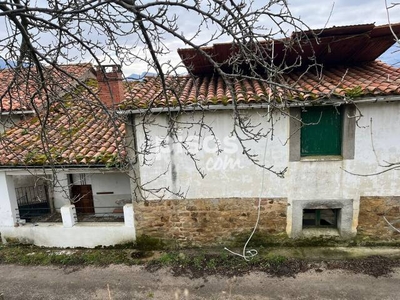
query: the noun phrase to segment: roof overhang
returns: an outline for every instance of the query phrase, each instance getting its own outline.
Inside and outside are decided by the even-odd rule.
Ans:
[[[0,115],[26,115],[33,114],[36,112],[33,110],[16,110],[12,111],[4,111],[0,112]]]
[[[400,95],[395,95],[391,96],[375,96],[361,97],[354,99],[348,99],[338,98],[332,99],[310,100],[286,102],[284,104],[273,102],[269,103],[267,102],[255,104],[239,104],[235,107],[233,104],[223,105],[207,105],[205,106],[199,105],[176,107],[161,107],[137,109],[125,110],[121,110],[117,111],[117,114],[122,115],[143,115],[151,113],[186,112],[203,111],[213,111],[228,110],[232,111],[236,109],[239,110],[266,109],[273,107],[283,108],[287,107],[291,107],[322,106],[332,105],[335,106],[354,103],[358,104],[365,103],[391,102],[400,101]]]
[[[71,166],[56,167],[56,166],[52,168],[48,166],[46,167],[41,166],[36,167],[32,166],[0,166],[0,172],[6,172],[7,175],[11,175],[15,176],[20,175],[30,175],[34,176],[45,175],[50,175],[55,171],[61,171],[65,173],[72,174],[92,173],[97,174],[114,173],[118,172],[125,173],[120,169],[116,168],[112,168],[104,166],[95,166],[91,167],[87,166],[77,166],[69,165]]]
[[[289,66],[296,64],[302,66],[308,65],[311,63],[318,63],[326,66],[338,64],[356,64],[362,62],[374,61],[377,58],[395,43],[395,38],[393,34],[400,36],[400,23],[377,26],[373,24],[368,24],[336,27],[300,32],[294,32],[290,37],[283,39],[259,41],[255,46],[249,44],[248,48],[257,48],[259,52],[265,53],[265,60],[271,60],[274,65],[278,66],[284,63]],[[229,64],[229,59],[240,54],[239,48],[233,43],[219,43],[209,47],[204,47],[200,49],[204,54],[193,48],[178,49],[178,53],[187,68],[192,74],[196,75],[214,72],[214,67],[207,57],[208,54],[225,71],[231,71],[231,67]],[[239,68],[246,71],[246,64],[242,63]],[[274,59],[270,58],[274,53]]]

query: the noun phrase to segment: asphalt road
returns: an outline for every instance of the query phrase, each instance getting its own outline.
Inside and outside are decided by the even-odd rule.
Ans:
[[[245,276],[231,279],[220,277],[210,276],[206,278],[192,280],[184,277],[173,277],[167,269],[151,273],[144,270],[139,266],[111,266],[103,268],[88,267],[84,268],[31,267],[27,266],[5,265],[0,265],[0,290],[4,295],[4,300],[21,299],[55,299],[59,300],[90,299],[160,299],[164,300],[187,299],[200,299],[215,300],[230,299],[234,300],[245,299],[320,299],[400,299],[400,269],[388,277],[375,278],[367,275],[349,273],[344,271],[329,271],[317,272],[313,270],[299,275],[295,278],[271,278],[264,274],[255,272]]]

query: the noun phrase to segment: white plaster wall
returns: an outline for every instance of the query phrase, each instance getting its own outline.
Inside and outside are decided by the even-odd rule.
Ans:
[[[13,227],[17,222],[17,217],[18,209],[16,196],[15,191],[14,183],[12,177],[8,175],[4,172],[0,172],[0,226],[8,226]]]
[[[168,121],[166,114],[161,114],[148,117],[144,120],[139,116],[135,116],[137,145],[138,150],[141,154],[138,156],[139,160],[139,168],[141,185],[146,189],[156,189],[159,187],[168,187],[173,188],[173,185],[171,173],[171,160],[169,140],[167,133]],[[150,199],[156,197],[145,192],[144,194],[145,198]],[[159,147],[161,141],[167,145],[164,147]],[[154,193],[162,197],[164,193],[160,192],[161,193]],[[151,145],[146,148],[146,144]],[[147,135],[145,135],[145,130],[147,131]],[[150,150],[150,154],[146,152]]]
[[[72,185],[88,185],[92,184],[91,179],[92,174],[88,173],[83,173],[81,174],[71,174],[72,178]],[[81,176],[82,175],[84,176]]]
[[[85,182],[81,181],[80,174],[72,174],[72,178],[73,184],[79,185],[84,184],[92,185],[93,200],[96,213],[112,213],[115,208],[119,206],[122,210],[123,205],[131,201],[130,183],[129,176],[124,173],[111,172],[109,173],[84,173],[85,177]],[[60,171],[57,175],[60,183],[64,185],[64,188],[59,187],[55,192],[55,199],[56,207],[59,208],[64,205],[69,203],[69,199],[66,198],[67,182],[67,174]],[[113,194],[97,194],[103,192],[113,192]]]
[[[104,213],[113,212],[114,208],[112,207],[123,207],[126,203],[131,201],[130,184],[129,175],[122,173],[109,173],[105,174],[91,174],[91,180],[93,196],[94,204],[96,213]],[[113,194],[106,194],[102,195],[101,192],[113,192]],[[101,207],[111,207],[109,208],[105,208],[101,209]]]
[[[381,170],[372,150],[370,120],[372,119],[375,149],[381,163],[385,160],[392,161],[400,161],[400,102],[358,104],[363,116],[358,123],[355,136],[355,158],[351,160],[327,161],[312,161],[288,162],[289,146],[285,143],[289,135],[289,119],[278,113],[274,114],[274,140],[266,139],[257,143],[253,141],[246,144],[262,159],[266,141],[267,145],[266,165],[273,165],[275,170],[288,169],[283,180],[270,172],[265,172],[264,187],[262,191],[262,170],[250,162],[241,152],[240,147],[236,141],[238,151],[231,151],[234,147],[228,145],[228,150],[219,155],[202,150],[197,152],[198,166],[207,173],[203,180],[197,172],[192,161],[182,152],[165,151],[170,145],[163,148],[154,148],[155,153],[160,152],[146,158],[151,162],[151,166],[143,166],[143,157],[140,158],[142,183],[151,181],[158,176],[161,177],[146,186],[155,188],[165,186],[177,191],[185,191],[187,198],[257,197],[261,195],[271,197],[287,197],[289,201],[309,199],[355,199],[354,209],[358,210],[359,197],[365,195],[383,196],[400,195],[400,182],[396,171],[372,177],[354,176],[343,170],[362,174],[373,173]],[[205,122],[211,126],[220,141],[229,136],[233,128],[231,113],[227,111],[220,111],[206,113]],[[166,136],[166,115],[159,115],[153,124],[148,126],[150,136]],[[271,127],[263,110],[249,110],[253,124],[261,124],[260,128],[264,128],[264,132]],[[239,164],[216,168],[212,161],[238,161]],[[200,112],[179,117],[179,121],[183,122],[191,118],[200,117]],[[193,128],[189,130],[182,130],[181,135],[198,135],[199,129]],[[144,146],[144,133],[138,130],[138,146]],[[207,146],[213,148],[213,143],[209,142]],[[203,138],[208,134],[203,130]]]
[[[254,197],[287,197],[288,203],[287,232],[291,232],[292,213],[291,206],[292,201],[303,200],[353,199],[353,217],[352,232],[356,232],[358,221],[360,196],[400,196],[400,180],[398,180],[398,171],[387,172],[377,176],[366,177],[349,174],[348,172],[364,175],[386,170],[379,165],[400,160],[400,101],[391,103],[367,103],[357,105],[363,116],[358,122],[355,134],[355,156],[352,160],[288,162],[289,144],[285,142],[289,137],[289,118],[278,113],[274,114],[273,138],[258,142],[250,141],[246,144],[258,155],[258,159],[262,161],[266,144],[266,165],[274,166],[274,170],[288,169],[283,179],[270,172],[265,172],[264,186],[262,183],[262,170],[250,162],[241,152],[238,141],[230,141],[226,150],[218,155],[204,151],[204,140],[202,144],[203,150],[197,152],[198,166],[207,174],[203,180],[196,170],[192,161],[184,152],[180,152],[167,143],[165,147],[154,147],[155,154],[146,158],[150,165],[143,166],[144,158],[140,157],[141,166],[140,171],[142,182],[152,182],[146,186],[155,189],[165,186],[176,192],[183,191],[188,199],[203,198]],[[206,112],[205,122],[212,127],[220,142],[230,136],[234,125],[229,111]],[[166,115],[159,115],[151,126],[147,126],[149,136],[166,137]],[[252,110],[247,112],[250,116],[253,124],[259,124],[265,134],[272,126],[265,114],[267,110]],[[181,136],[199,135],[199,128],[194,127],[189,130],[180,131]],[[178,117],[183,122],[201,117],[201,112]],[[137,137],[139,146],[143,146],[145,142],[144,134],[139,129]],[[204,129],[201,137],[211,136]],[[371,138],[371,130],[376,153],[374,153]],[[236,144],[237,151],[233,151],[232,143]],[[147,194],[148,199],[153,199],[155,195]],[[206,146],[213,148],[213,143],[209,142]],[[227,165],[227,161],[235,162]],[[226,146],[222,141],[222,148]],[[175,151],[164,151],[169,149]]]
[[[68,177],[66,173],[61,171],[56,173],[55,178],[53,182],[54,184],[53,195],[54,203],[54,207],[58,210],[63,206],[69,204],[70,204],[69,196]]]
[[[130,227],[125,227],[123,223],[79,223],[70,228],[64,228],[62,224],[54,223],[40,223],[36,225],[29,224],[18,227],[0,227],[0,231],[3,242],[10,238],[17,239],[21,242],[47,247],[58,247],[62,248],[71,247],[78,247],[93,248],[97,246],[110,246],[123,243],[132,242],[136,239],[134,229]]]
[[[145,187],[152,188],[167,187],[176,192],[181,191],[189,198],[238,197],[258,197],[262,192],[262,196],[270,196],[281,197],[287,194],[285,182],[271,172],[265,171],[264,189],[261,192],[262,184],[262,169],[258,168],[244,155],[238,141],[231,134],[233,123],[231,112],[224,111],[206,113],[205,122],[210,125],[219,141],[223,152],[218,155],[216,153],[216,145],[210,132],[203,128],[201,134],[200,142],[193,140],[191,151],[196,154],[198,166],[206,175],[203,179],[197,171],[193,161],[177,143],[173,146],[167,143],[166,147],[154,147],[155,154],[145,157],[150,165],[143,165],[144,159],[140,156],[141,168],[140,172],[142,183],[152,182]],[[266,147],[266,164],[279,172],[287,166],[288,156],[288,149],[284,144],[287,138],[287,118],[279,113],[275,113],[274,119],[279,121],[274,124],[274,136],[259,142],[249,141],[245,145],[252,149],[252,154],[258,154],[261,161]],[[259,128],[266,134],[271,128],[271,124],[267,122],[266,111],[256,110],[247,112],[251,114],[253,124],[261,124]],[[162,124],[163,126],[152,125],[148,127],[151,137],[166,137],[166,115],[160,115],[154,124]],[[200,129],[196,126],[188,130],[182,129],[178,134],[183,137],[190,136],[199,136]],[[180,122],[191,122],[203,116],[199,112],[178,117]],[[144,134],[138,131],[138,144],[142,148],[145,143]],[[156,197],[148,194],[149,199]]]

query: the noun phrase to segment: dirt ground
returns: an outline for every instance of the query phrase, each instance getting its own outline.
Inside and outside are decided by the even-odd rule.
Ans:
[[[276,259],[251,263],[244,262],[242,258],[232,257],[228,262],[216,255],[203,255],[199,261],[194,260],[191,264],[180,264],[180,261],[171,265],[171,274],[175,276],[185,276],[191,278],[199,278],[211,275],[217,275],[229,277],[240,277],[251,272],[262,272],[271,277],[294,277],[301,273],[311,270],[318,272],[322,272],[325,270],[344,270],[376,277],[385,276],[394,272],[394,268],[400,267],[400,260],[397,258],[393,258],[381,256],[370,256],[362,258],[339,260],[321,260],[313,261],[301,259],[291,258],[280,259],[280,256]],[[163,267],[163,265],[158,259],[150,262],[144,267],[148,271],[153,272]],[[212,267],[209,267],[211,262],[213,262]]]
[[[183,300],[264,299],[399,299],[400,291],[400,248],[391,247],[355,247],[315,248],[299,247],[268,249],[248,262],[241,258],[216,249],[191,249],[175,251],[143,251],[129,248],[83,249],[49,249],[26,245],[0,245],[0,296],[0,300],[19,299],[141,299]]]
[[[31,299],[55,299],[59,300],[90,299],[153,299],[172,300],[181,299],[204,300],[217,300],[230,299],[234,300],[283,299],[399,299],[400,291],[400,269],[394,268],[392,274],[378,277],[342,270],[325,268],[311,269],[294,277],[272,277],[264,272],[252,271],[241,277],[229,277],[217,275],[208,275],[198,278],[190,278],[186,276],[175,276],[174,271],[169,268],[162,268],[152,272],[148,271],[142,266],[133,266],[113,265],[101,268],[97,267],[50,267],[34,266],[0,265],[0,290],[4,295],[4,300]]]

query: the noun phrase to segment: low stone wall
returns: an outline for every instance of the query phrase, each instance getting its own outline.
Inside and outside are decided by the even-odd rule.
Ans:
[[[128,227],[121,223],[99,223],[79,223],[70,228],[66,228],[60,223],[47,223],[27,224],[16,227],[0,227],[0,234],[3,242],[17,242],[25,244],[31,244],[46,247],[71,248],[79,247],[90,248],[94,248],[98,246],[113,246],[118,244],[131,243],[135,241],[135,232],[132,227]]]
[[[172,240],[181,245],[214,245],[231,240],[239,234],[251,232],[255,224],[257,217],[257,213],[258,199],[250,198],[232,198],[230,199],[209,199],[187,200],[170,200],[139,202],[134,204],[136,233],[138,237],[143,234],[167,240]],[[258,231],[273,234],[285,232],[286,228],[286,222],[287,200],[280,198],[276,199],[262,199],[261,204],[261,213]]]
[[[384,217],[397,228],[400,228],[400,196],[382,197],[374,197],[360,197],[360,210],[359,214],[358,227],[357,229],[359,234],[383,240],[386,239],[400,239],[400,233],[397,232],[388,225],[384,219]]]

